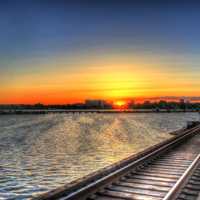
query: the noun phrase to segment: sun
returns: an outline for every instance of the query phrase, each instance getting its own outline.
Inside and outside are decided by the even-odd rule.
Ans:
[[[114,108],[119,109],[123,109],[127,108],[127,102],[124,100],[118,100],[113,103]]]

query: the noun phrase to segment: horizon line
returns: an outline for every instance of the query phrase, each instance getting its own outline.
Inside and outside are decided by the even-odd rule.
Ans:
[[[137,103],[139,103],[147,101],[155,102],[158,101],[163,100],[168,102],[173,101],[178,101],[182,99],[193,102],[200,102],[200,96],[161,96],[157,97],[136,97],[138,98],[131,97],[115,99],[109,99],[111,100],[100,98],[87,98],[83,100],[77,101],[73,101],[62,103],[44,103],[39,101],[31,103],[22,102],[20,103],[0,103],[0,105],[33,105],[37,104],[50,105],[64,105],[77,104],[81,104],[85,103],[86,100],[99,100],[108,102],[112,103],[119,100],[123,100],[128,102],[133,101]]]

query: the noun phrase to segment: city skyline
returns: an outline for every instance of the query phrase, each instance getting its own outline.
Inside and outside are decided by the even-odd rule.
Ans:
[[[77,1],[19,1],[0,1],[0,25],[2,30],[0,34],[0,78],[1,82],[0,93],[0,104],[33,104],[39,102],[46,104],[60,104],[81,102],[87,99],[104,99],[110,101],[137,99],[146,99],[170,97],[179,99],[183,97],[200,99],[200,81],[199,77],[200,71],[200,60],[199,56],[200,50],[199,40],[200,30],[198,23],[200,18],[199,3],[192,1],[186,3],[177,1],[171,1],[163,3],[156,1],[149,2],[145,1],[122,1]]]

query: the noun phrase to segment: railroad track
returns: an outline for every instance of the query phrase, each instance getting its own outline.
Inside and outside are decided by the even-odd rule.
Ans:
[[[200,191],[200,126],[198,125],[194,127],[183,131],[181,135],[179,135],[141,153],[141,154],[114,166],[109,169],[90,177],[86,178],[82,182],[64,186],[53,191],[47,193],[36,198],[38,200],[51,199],[74,200],[176,200],[174,199],[183,200],[190,200],[197,199]]]

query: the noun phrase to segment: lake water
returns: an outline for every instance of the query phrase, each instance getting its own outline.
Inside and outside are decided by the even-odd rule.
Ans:
[[[118,161],[172,136],[167,133],[180,128],[186,125],[186,121],[191,120],[198,120],[198,113],[150,113],[146,114],[142,113],[136,114],[102,114],[88,113],[86,114],[58,114],[36,115],[0,115],[0,199],[27,199],[30,197],[50,190],[95,171],[110,164]]]

